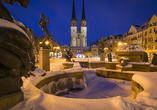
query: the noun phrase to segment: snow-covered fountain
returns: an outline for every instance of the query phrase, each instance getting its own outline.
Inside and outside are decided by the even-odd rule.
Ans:
[[[51,71],[45,73],[44,75],[45,71],[38,68],[34,71],[30,72],[35,76],[31,76],[27,78],[22,77],[24,84],[21,89],[23,90],[25,100],[10,110],[19,110],[17,109],[27,110],[31,109],[35,110],[44,109],[49,110],[54,109],[58,110],[59,109],[63,109],[67,110],[72,109],[97,109],[95,110],[112,109],[117,110],[122,109],[126,109],[131,110],[136,109],[157,108],[157,100],[154,98],[157,96],[155,92],[156,90],[155,83],[156,85],[156,73],[152,73],[149,76],[148,72],[122,71],[114,69],[96,68],[98,69],[86,68],[81,68],[78,63],[74,64],[73,68],[62,70]],[[115,77],[115,79],[100,77],[96,75],[97,70],[103,70],[102,75],[108,70],[107,74],[112,74],[116,76],[116,73],[121,72],[118,77],[128,77],[125,75],[133,75],[129,78],[133,78],[132,82],[130,81],[120,80]],[[62,95],[62,97],[55,96],[57,95]],[[76,89],[80,87],[82,89]],[[132,85],[132,90],[131,88]]]

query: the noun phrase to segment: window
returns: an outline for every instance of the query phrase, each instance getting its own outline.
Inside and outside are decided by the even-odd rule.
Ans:
[[[157,44],[155,44],[155,49],[157,49]]]
[[[63,50],[66,51],[66,49]]]
[[[93,49],[93,51],[96,51],[96,49]]]
[[[148,50],[152,50],[153,49],[153,45],[148,45]]]
[[[152,33],[152,29],[150,29],[150,33]]]
[[[156,28],[154,28],[154,32],[156,32]]]
[[[112,43],[112,41],[109,42]]]
[[[147,35],[147,31],[146,30],[145,35]]]

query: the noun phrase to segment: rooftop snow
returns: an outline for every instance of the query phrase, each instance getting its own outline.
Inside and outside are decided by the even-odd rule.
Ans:
[[[121,52],[144,52],[144,51],[140,46],[134,45],[126,45],[128,46],[123,46],[119,47],[116,51]]]

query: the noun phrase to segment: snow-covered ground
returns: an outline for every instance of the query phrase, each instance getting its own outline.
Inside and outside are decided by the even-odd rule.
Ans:
[[[80,91],[81,92],[71,93],[67,95],[65,95],[65,97],[78,98],[91,99],[108,98],[114,97],[116,96],[120,96],[125,97],[129,96],[131,88],[131,82],[129,81],[119,80],[113,79],[109,79],[101,77],[96,76],[96,74],[95,70],[84,70],[84,74],[85,82],[86,86],[85,86],[84,90]]]
[[[153,74],[152,80],[153,83],[148,83],[150,84],[154,84],[150,86],[153,87],[153,92],[148,92],[152,90],[149,87],[149,91],[145,91],[145,90],[138,95],[136,99],[132,101],[128,98],[130,91],[131,87],[131,83],[128,81],[98,77],[95,73],[95,69],[89,69],[85,68],[83,69],[84,73],[86,87],[83,90],[76,93],[71,93],[67,95],[60,97],[53,95],[44,93],[44,92],[36,88],[33,83],[32,83],[34,79],[39,79],[39,74],[35,77],[32,76],[26,79],[23,76],[23,81],[24,83],[21,89],[23,89],[22,90],[24,94],[24,101],[18,104],[9,110],[75,110],[73,109],[80,110],[132,110],[157,110],[157,97],[155,93],[156,89],[157,90],[155,86],[156,82],[153,81],[157,75]],[[62,67],[62,63],[65,62],[65,59],[56,60],[55,62],[54,59],[51,63],[51,70],[58,70],[58,72],[63,72],[59,69],[63,69]],[[140,81],[138,82],[139,76],[134,75],[134,78],[138,83],[143,84],[148,84],[144,81]],[[49,74],[57,74],[56,72],[50,71]],[[145,73],[146,78],[147,76],[147,75],[151,73]]]

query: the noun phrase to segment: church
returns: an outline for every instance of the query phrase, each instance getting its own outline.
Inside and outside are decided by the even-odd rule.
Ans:
[[[85,13],[84,0],[83,1],[82,16],[81,20],[80,23],[81,21],[81,26],[79,30],[77,27],[77,21],[75,13],[75,7],[74,0],[73,1],[73,8],[72,12],[71,25],[71,42],[70,46],[73,47],[87,47],[87,21],[85,15]]]
[[[70,47],[66,45],[62,46],[62,54],[65,54],[66,52],[66,50],[70,49],[73,54],[73,57],[79,58],[90,57],[98,57],[98,46],[94,45],[90,47],[91,46],[87,46],[87,21],[85,15],[85,9],[84,0],[83,1],[82,13],[82,17],[80,21],[81,25],[80,29],[77,28],[77,21],[75,11],[75,7],[74,0],[73,1],[72,11],[71,26],[71,40]]]

